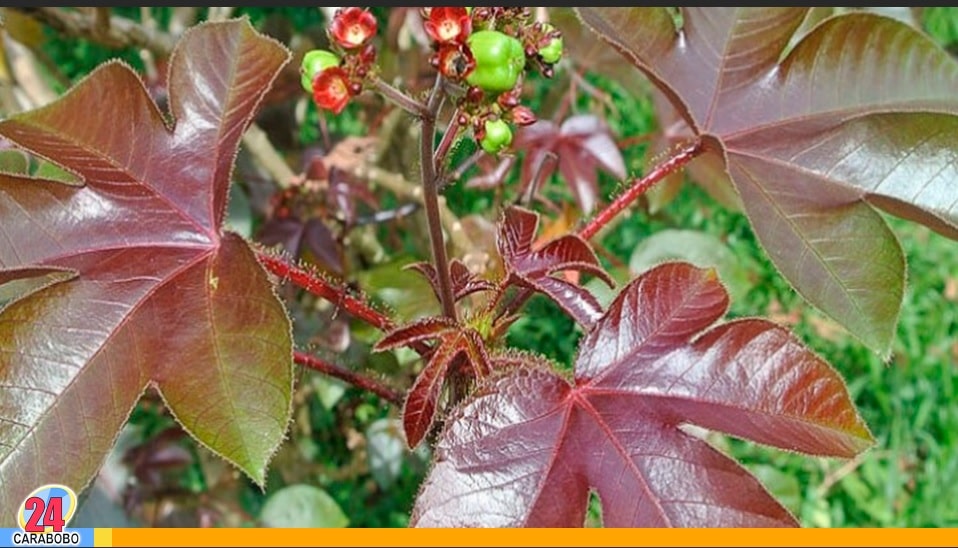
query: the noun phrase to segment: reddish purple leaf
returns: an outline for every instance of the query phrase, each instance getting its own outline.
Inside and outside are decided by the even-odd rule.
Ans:
[[[458,301],[475,292],[491,290],[496,286],[487,280],[479,279],[460,259],[454,259],[449,262],[450,275],[454,297]],[[426,278],[438,300],[440,299],[439,280],[434,266],[425,262],[418,262],[406,267],[417,271]]]
[[[559,126],[549,120],[541,120],[529,126],[521,128],[516,137],[515,149],[527,151],[522,170],[523,185],[529,185],[540,170],[545,170],[539,177],[549,177],[557,164],[544,163],[547,155],[553,155],[558,158],[558,169],[572,190],[581,209],[587,214],[593,211],[598,200],[597,169],[601,169],[621,180],[627,176],[624,161],[608,126],[598,117],[591,115],[576,115],[567,119]]]
[[[385,335],[373,348],[376,352],[434,339],[438,342],[427,358],[427,362],[410,391],[403,409],[403,421],[407,442],[410,448],[416,447],[428,433],[434,421],[437,402],[449,368],[458,359],[464,359],[474,378],[481,379],[487,376],[492,370],[483,340],[474,328],[460,325],[448,317],[430,317],[394,329]]]
[[[590,327],[602,313],[601,306],[595,297],[584,288],[551,275],[563,271],[579,271],[594,274],[611,286],[615,285],[602,267],[588,243],[576,235],[566,235],[548,242],[539,249],[532,249],[539,222],[538,213],[516,206],[507,209],[500,225],[497,245],[508,275],[518,283],[543,293],[552,299],[584,327]]]
[[[40,157],[47,158],[83,179],[82,186],[0,173],[0,278],[11,278],[27,270],[71,272],[70,277],[21,296],[0,310],[0,486],[0,522],[12,526],[17,507],[32,488],[55,479],[80,492],[93,477],[143,390],[156,386],[179,421],[202,443],[238,466],[261,484],[267,463],[284,436],[291,410],[292,346],[289,320],[257,258],[239,236],[221,231],[231,171],[238,144],[257,107],[289,55],[281,45],[256,33],[247,21],[201,25],[185,34],[171,59],[169,80],[173,127],[168,126],[137,75],[122,63],[106,63],[51,105],[0,121],[0,134]]]
[[[758,238],[779,270],[809,302],[826,312],[884,357],[888,355],[904,290],[905,260],[895,236],[873,206],[922,224],[958,240],[958,204],[954,192],[958,164],[958,63],[925,35],[897,20],[860,12],[828,18],[796,40],[809,8],[756,8],[683,8],[681,30],[665,8],[577,8],[583,21],[651,79],[669,99],[686,126],[676,132],[702,136],[712,160],[721,158]]]
[[[440,345],[432,355],[430,360],[417,377],[407,396],[403,409],[403,423],[407,444],[411,448],[416,447],[428,433],[434,423],[438,401],[449,366],[460,351],[458,347],[451,345]]]
[[[571,527],[583,525],[590,488],[597,490],[602,503],[604,524],[611,527],[664,526],[794,526],[798,523],[746,470],[707,444],[679,428],[685,422],[789,450],[848,458],[871,446],[872,438],[855,410],[840,375],[779,325],[762,320],[741,320],[707,328],[725,313],[729,300],[714,271],[699,269],[686,263],[669,263],[656,267],[625,287],[580,345],[573,384],[543,365],[519,367],[482,385],[452,416],[435,450],[435,463],[416,502],[411,523],[417,526]]]

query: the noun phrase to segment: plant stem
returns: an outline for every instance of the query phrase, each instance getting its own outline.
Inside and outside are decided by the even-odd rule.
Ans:
[[[387,317],[362,300],[347,294],[343,288],[335,286],[322,278],[306,270],[290,264],[284,260],[261,251],[257,250],[257,257],[267,270],[283,278],[291,281],[298,286],[341,307],[349,313],[383,331],[388,331],[394,327],[393,322]]]
[[[455,139],[459,132],[460,126],[458,121],[462,110],[458,108],[453,112],[452,117],[440,142],[433,156],[434,170],[437,174],[442,172],[443,165],[447,155]]]
[[[683,167],[704,151],[700,139],[695,139],[685,145],[663,162],[657,165],[640,179],[634,181],[628,190],[620,195],[610,204],[593,217],[591,221],[577,232],[578,235],[587,240],[591,239],[613,218],[654,185],[672,173]]]
[[[429,115],[427,106],[409,96],[380,78],[376,77],[371,82],[378,92],[404,110],[417,117],[423,118]],[[431,114],[434,118],[435,113]]]
[[[403,396],[398,392],[373,379],[335,364],[326,361],[319,358],[302,352],[297,351],[293,353],[295,363],[323,373],[330,376],[347,382],[357,387],[374,393],[385,400],[398,406],[403,404]]]
[[[442,99],[441,75],[437,75],[436,82],[429,96],[425,111],[421,117],[420,156],[421,177],[423,188],[423,197],[434,263],[437,274],[441,304],[444,315],[458,322],[443,234],[438,199],[438,180],[433,160],[434,156],[434,144],[436,118]]]

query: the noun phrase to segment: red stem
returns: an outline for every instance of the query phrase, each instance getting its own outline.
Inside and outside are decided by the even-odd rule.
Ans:
[[[315,370],[347,382],[357,387],[374,393],[385,400],[398,406],[402,406],[403,398],[401,394],[377,381],[361,374],[305,353],[297,351],[293,353],[295,363]]]
[[[647,191],[655,184],[684,166],[704,151],[701,140],[696,139],[681,148],[664,162],[657,165],[640,179],[634,181],[630,188],[592,218],[589,223],[578,231],[578,235],[587,240],[592,238],[597,233],[617,215],[639,197]]]
[[[268,270],[284,279],[288,279],[298,286],[341,307],[352,315],[384,331],[388,331],[394,327],[392,320],[373,308],[365,302],[355,297],[348,295],[343,288],[335,286],[318,276],[304,269],[294,266],[279,258],[257,250],[257,255],[260,261]]]

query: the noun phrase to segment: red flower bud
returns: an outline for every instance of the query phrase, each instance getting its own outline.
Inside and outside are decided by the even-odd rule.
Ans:
[[[375,18],[369,11],[356,7],[349,7],[338,10],[331,23],[329,30],[336,43],[347,49],[358,48],[370,40],[377,33],[377,22]]]
[[[533,111],[527,107],[523,106],[516,106],[510,111],[511,119],[516,125],[523,126],[530,125],[536,122],[537,118]]]
[[[471,19],[465,7],[433,7],[428,14],[428,18],[424,22],[424,29],[430,38],[441,44],[463,43],[472,30]]]
[[[317,74],[313,81],[313,98],[318,107],[339,114],[345,107],[351,97],[350,84],[346,71],[339,67],[330,67]]]

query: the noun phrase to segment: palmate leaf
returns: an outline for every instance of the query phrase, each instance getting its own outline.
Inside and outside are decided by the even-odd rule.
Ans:
[[[591,488],[596,490],[602,503],[604,524],[611,527],[664,526],[795,526],[797,521],[743,468],[679,426],[688,423],[785,449],[819,455],[851,457],[872,444],[871,436],[854,408],[840,375],[781,327],[765,320],[745,319],[708,327],[725,313],[729,300],[713,269],[699,269],[687,263],[666,263],[649,271],[625,287],[580,345],[572,384],[543,365],[527,364],[484,384],[452,414],[435,450],[435,463],[417,499],[411,523],[417,526],[567,527],[583,525]]]
[[[807,300],[833,317],[873,349],[887,357],[903,295],[905,263],[898,241],[873,206],[924,224],[954,239],[958,234],[958,64],[926,36],[895,19],[861,13],[834,16],[820,23],[787,50],[807,13],[808,8],[683,8],[681,30],[665,8],[578,8],[582,21],[645,73],[663,91],[686,124],[688,133],[702,136],[710,152],[724,163],[758,238],[779,270]]]
[[[240,139],[289,53],[282,45],[257,33],[246,20],[201,25],[185,33],[172,58],[169,79],[172,127],[168,127],[135,72],[117,62],[104,64],[52,105],[0,121],[0,135],[78,175],[81,186],[10,174],[0,176],[0,282],[59,272],[54,282],[17,297],[0,311],[0,522],[12,526],[17,507],[29,491],[47,482],[63,483],[80,491],[94,476],[141,393],[150,386],[157,388],[176,417],[198,440],[262,483],[267,462],[284,436],[291,410],[292,350],[290,322],[256,256],[239,236],[221,232],[232,166]]]

